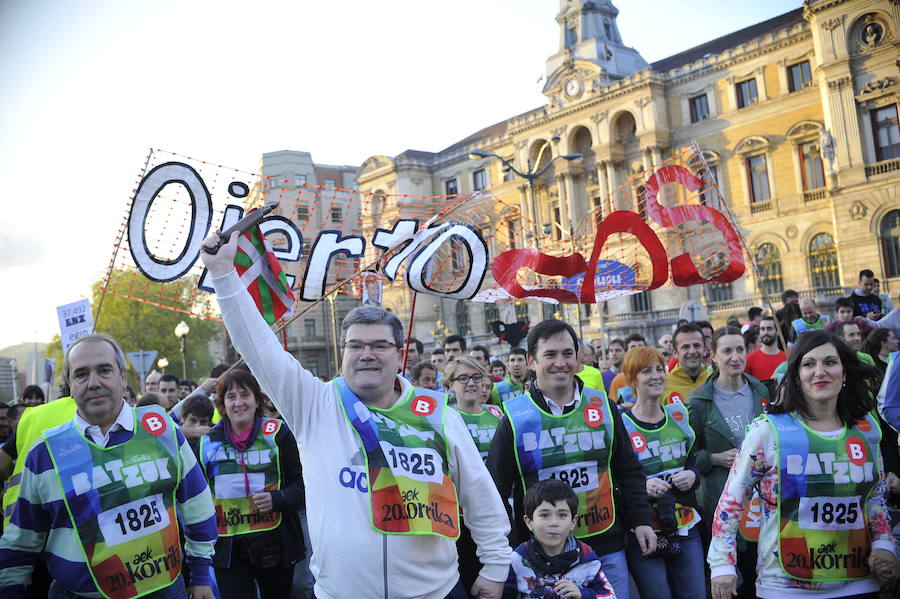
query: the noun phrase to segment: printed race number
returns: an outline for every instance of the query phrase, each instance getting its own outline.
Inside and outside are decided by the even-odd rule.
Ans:
[[[428,448],[416,448],[398,447],[384,441],[380,441],[381,448],[387,460],[388,466],[394,474],[404,476],[419,481],[440,484],[443,480],[443,460],[435,450]]]
[[[169,525],[169,516],[160,493],[146,498],[142,498],[103,512],[98,515],[98,522],[106,544],[112,546],[131,540],[142,537],[163,529]]]
[[[821,497],[801,498],[799,506],[799,528],[810,530],[850,530],[861,529],[865,527],[860,500],[860,496],[846,497]]]
[[[585,492],[597,488],[598,484],[598,470],[596,461],[583,461],[539,470],[538,476],[539,480],[544,480],[552,478],[560,480],[567,483],[571,488],[577,492]]]

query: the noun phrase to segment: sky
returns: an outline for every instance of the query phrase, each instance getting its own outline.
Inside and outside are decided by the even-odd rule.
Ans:
[[[544,104],[539,81],[547,58],[558,50],[557,0],[344,0],[340,2],[281,1],[101,0],[0,0],[0,278],[2,282],[0,348],[25,341],[47,341],[59,330],[55,307],[88,296],[91,283],[104,276],[127,203],[151,146],[248,171],[256,171],[262,153],[286,149],[310,151],[316,163],[357,165],[374,154],[396,155],[409,148],[436,152],[484,127]],[[622,40],[651,62],[799,7],[801,0],[760,0],[750,3],[723,3],[719,0],[617,0]]]

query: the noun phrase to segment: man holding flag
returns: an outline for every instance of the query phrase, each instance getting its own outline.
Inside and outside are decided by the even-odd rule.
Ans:
[[[234,264],[238,242],[236,232],[217,254],[201,254],[210,274],[224,320],[234,343],[296,437],[303,461],[309,519],[314,550],[311,569],[316,579],[316,597],[467,597],[458,581],[455,539],[459,533],[459,507],[463,507],[483,568],[470,593],[483,598],[499,597],[509,569],[510,550],[506,537],[509,531],[503,504],[460,416],[447,408],[444,394],[414,387],[398,373],[403,339],[402,325],[394,315],[378,307],[360,307],[349,313],[341,325],[342,362],[341,376],[325,384],[282,348],[259,314],[266,307],[260,301],[255,309]],[[210,248],[220,243],[218,234],[211,235],[203,244]],[[265,281],[282,281],[279,275]]]

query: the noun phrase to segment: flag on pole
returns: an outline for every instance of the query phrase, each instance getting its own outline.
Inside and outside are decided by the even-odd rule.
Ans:
[[[265,320],[271,325],[291,311],[295,299],[284,272],[270,245],[257,226],[238,238],[238,246],[234,261],[237,272]]]

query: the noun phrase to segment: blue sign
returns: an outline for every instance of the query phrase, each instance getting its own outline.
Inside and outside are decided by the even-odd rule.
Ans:
[[[598,302],[636,292],[636,274],[633,269],[622,263],[611,260],[598,260],[595,276],[595,295]],[[585,273],[581,273],[572,277],[563,278],[561,288],[580,295]]]

